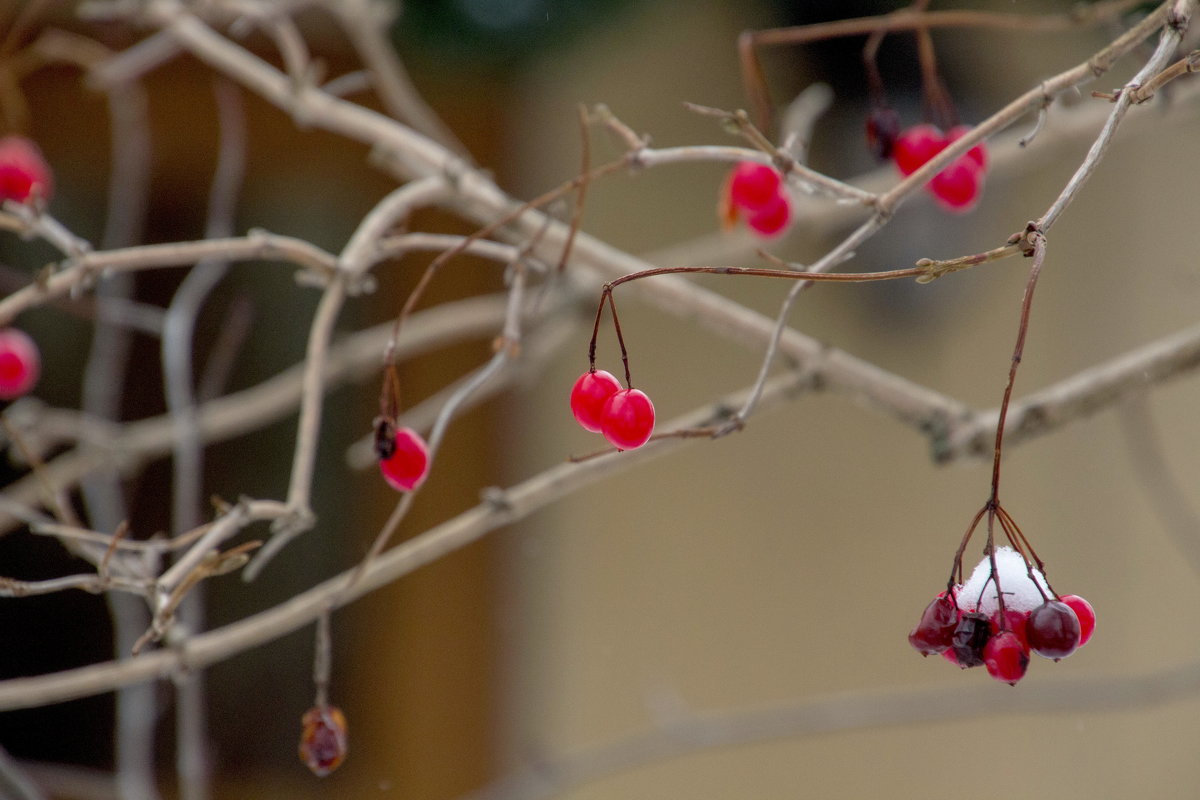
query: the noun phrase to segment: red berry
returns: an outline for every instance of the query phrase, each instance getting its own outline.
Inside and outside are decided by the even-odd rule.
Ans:
[[[735,167],[728,180],[728,199],[733,206],[751,211],[759,209],[772,201],[780,194],[782,182],[780,174],[773,168],[753,162],[741,162]]]
[[[7,136],[0,140],[0,201],[13,200],[23,203],[34,197],[48,202],[53,191],[53,181],[51,171],[36,144],[22,136]]]
[[[429,455],[427,445],[421,436],[410,428],[405,427],[395,430],[394,449],[390,458],[380,460],[380,469],[385,480],[398,491],[413,491],[423,483],[427,474]]]
[[[12,400],[27,394],[37,382],[40,374],[40,354],[36,344],[31,337],[18,328],[0,329],[0,400]]]
[[[959,612],[954,600],[943,592],[926,607],[918,624],[909,635],[908,639],[911,646],[923,655],[942,653],[952,647],[954,634],[958,623]]]
[[[943,208],[955,213],[964,213],[972,209],[978,200],[982,189],[983,179],[983,171],[967,154],[961,157],[936,175],[928,185],[928,189]]]
[[[601,432],[601,416],[605,403],[622,387],[617,378],[607,371],[594,369],[581,375],[574,385],[570,395],[570,407],[575,418],[584,429],[590,432]]]
[[[636,389],[625,389],[616,392],[605,403],[601,417],[601,431],[606,439],[614,446],[622,450],[628,450],[640,447],[649,439],[653,431],[655,417],[653,404],[646,394]]]
[[[780,193],[765,205],[748,215],[746,222],[748,227],[763,236],[774,236],[782,233],[790,221],[791,212],[789,199],[786,194]]]
[[[1076,650],[1081,640],[1079,619],[1071,608],[1063,602],[1051,600],[1036,608],[1031,613],[1026,627],[1029,644],[1033,651],[1044,657],[1057,660],[1068,656]]]
[[[1085,645],[1091,638],[1095,628],[1096,618],[1094,610],[1090,603],[1082,597],[1075,595],[1065,595],[1060,597],[1060,600],[1074,611],[1078,619],[1080,627],[1080,634],[1079,647]]]
[[[302,717],[302,733],[299,746],[299,755],[302,762],[318,777],[324,777],[336,769],[345,759],[347,752],[347,724],[343,712],[335,706],[312,706]]]
[[[1028,612],[1020,612],[1006,607],[1005,612],[1005,622],[1001,626],[998,611],[990,617],[990,624],[993,635],[1006,631],[1013,633],[1024,645],[1027,651],[1029,649],[1027,633]]]
[[[914,172],[944,149],[946,145],[945,137],[937,127],[929,124],[921,124],[913,127],[901,133],[895,142],[892,151],[892,158],[902,174],[906,176]]]
[[[987,165],[987,157],[985,144],[981,142],[967,151],[966,156],[976,163],[979,168],[986,171]],[[959,125],[951,129],[946,135],[946,144],[948,145],[956,141],[971,130],[971,126],[963,125]]]
[[[983,660],[989,675],[998,680],[1014,685],[1024,676],[1029,662],[1029,651],[1027,647],[1013,631],[1003,631],[990,638],[983,650]]]

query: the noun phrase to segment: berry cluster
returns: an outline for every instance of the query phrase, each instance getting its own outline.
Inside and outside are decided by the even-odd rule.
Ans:
[[[0,329],[0,400],[13,400],[28,393],[36,383],[40,374],[40,355],[36,344],[31,337],[18,328]]]
[[[570,405],[574,417],[586,431],[601,433],[615,447],[621,450],[635,449],[645,444],[653,433],[655,418],[654,405],[645,393],[632,387],[623,389],[617,378],[609,372],[593,368],[579,377],[571,390]]]
[[[926,188],[943,208],[954,213],[965,213],[973,208],[981,195],[987,167],[986,147],[981,143],[972,148],[949,165],[930,180]],[[970,130],[969,126],[955,126],[945,134],[935,125],[921,124],[901,132],[890,148],[891,157],[902,174],[906,176],[914,172]]]
[[[413,429],[406,427],[397,428],[386,418],[381,417],[376,423],[375,438],[375,445],[382,475],[387,483],[398,491],[404,492],[416,490],[424,481],[428,473],[429,459],[428,446],[422,437]]]
[[[993,678],[1014,685],[1024,676],[1032,653],[1058,661],[1088,642],[1095,628],[1095,612],[1087,601],[1076,595],[1056,596],[1049,587],[1041,571],[1030,565],[1020,553],[1008,547],[999,547],[977,565],[969,580],[938,595],[925,609],[918,624],[909,635],[909,643],[923,655],[940,654],[963,669],[983,665]]]
[[[317,705],[307,710],[302,717],[302,731],[299,747],[299,755],[302,762],[318,777],[324,777],[336,769],[344,761],[347,754],[347,723],[343,712],[335,706],[327,705]]]
[[[36,144],[22,136],[11,135],[0,139],[0,201],[11,200],[21,203],[34,202],[48,202],[53,191],[53,178],[49,167]]]
[[[728,177],[723,188],[720,205],[720,215],[725,227],[732,227],[741,216],[745,216],[746,226],[760,235],[769,237],[778,235],[784,231],[791,219],[791,203],[780,174],[773,168],[752,162],[740,162]]]

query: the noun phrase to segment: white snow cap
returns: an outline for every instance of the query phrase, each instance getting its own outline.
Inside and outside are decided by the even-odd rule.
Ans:
[[[1042,574],[1036,567],[1031,568],[1034,580],[1030,580],[1030,570],[1022,556],[1010,547],[999,547],[994,551],[998,582],[1004,595],[1005,609],[1028,613],[1045,602],[1034,581],[1042,587],[1046,597],[1053,598]],[[986,555],[976,566],[969,579],[957,589],[957,605],[963,611],[978,610],[989,617],[998,610],[996,581],[991,580],[991,561]]]

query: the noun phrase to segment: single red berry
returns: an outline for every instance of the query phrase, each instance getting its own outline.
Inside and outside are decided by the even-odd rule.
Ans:
[[[1032,650],[1042,656],[1056,661],[1073,653],[1079,645],[1081,637],[1081,630],[1079,620],[1074,611],[1065,603],[1055,600],[1049,600],[1031,612],[1026,628],[1029,643]]]
[[[900,134],[900,119],[898,114],[894,109],[886,107],[874,107],[867,118],[865,130],[868,147],[878,160],[882,161],[889,158]]]
[[[318,777],[324,777],[336,769],[345,760],[348,745],[346,720],[342,711],[334,706],[312,706],[302,717],[302,733],[299,746],[299,755],[302,762]]]
[[[628,450],[640,447],[649,439],[653,431],[655,416],[653,404],[645,393],[636,389],[624,389],[613,394],[605,403],[601,417],[601,431],[606,439],[614,446],[622,450]]]
[[[781,192],[764,206],[748,214],[746,221],[748,227],[762,236],[774,236],[783,232],[790,221],[791,215],[790,201],[787,195]]]
[[[395,430],[393,453],[389,458],[380,460],[380,469],[385,480],[398,491],[413,491],[423,483],[427,475],[429,455],[427,444],[420,435],[410,428],[404,427]]]
[[[989,621],[993,636],[1001,632],[1006,631],[1013,633],[1024,645],[1027,651],[1029,649],[1027,633],[1027,624],[1030,613],[1017,611],[1010,608],[1005,608],[1005,623],[1001,625],[999,612],[993,613]]]
[[[585,373],[575,382],[570,395],[570,407],[577,422],[588,432],[601,432],[601,415],[607,400],[620,390],[621,385],[617,378],[607,371],[594,369]]]
[[[12,400],[27,394],[37,382],[40,374],[40,353],[34,340],[21,330],[14,328],[0,329],[0,400]]]
[[[983,650],[983,662],[990,676],[998,680],[1014,685],[1024,676],[1029,662],[1029,649],[1013,631],[1002,631],[989,639]]]
[[[774,200],[780,193],[782,185],[782,178],[774,168],[753,162],[740,162],[730,174],[727,191],[729,202],[736,207],[751,211],[759,209]]]
[[[906,176],[914,172],[945,148],[947,142],[941,131],[931,124],[921,124],[902,132],[896,140],[892,150],[892,157],[901,173]]]
[[[981,142],[967,151],[966,156],[970,159],[975,162],[980,169],[986,171],[987,167],[987,156],[985,143]],[[947,145],[956,141],[972,129],[972,126],[962,125],[958,125],[948,131],[945,140]]]
[[[941,207],[954,213],[965,213],[974,207],[980,196],[983,184],[983,171],[967,154],[952,163],[934,177],[927,187]]]
[[[1060,600],[1074,611],[1078,619],[1080,627],[1080,634],[1079,647],[1085,645],[1091,638],[1095,628],[1096,618],[1094,609],[1088,601],[1078,595],[1065,595],[1060,597]]]
[[[909,635],[908,639],[911,646],[924,656],[942,653],[952,647],[954,634],[958,624],[959,611],[953,599],[943,592],[926,607],[918,624]]]
[[[51,171],[36,144],[24,137],[12,135],[0,139],[0,201],[11,200],[24,203],[33,198],[48,202],[53,191],[53,180]]]
[[[978,666],[984,663],[983,651],[992,633],[986,616],[977,612],[966,612],[960,615],[952,640],[952,646],[958,664],[965,668]]]

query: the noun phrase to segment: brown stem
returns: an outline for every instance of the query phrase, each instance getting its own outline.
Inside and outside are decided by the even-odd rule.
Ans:
[[[1046,241],[1044,235],[1031,223],[1024,236],[1032,261],[1030,272],[1022,299],[1020,321],[1007,382],[999,412],[994,451],[990,504],[999,505],[998,493],[1004,429],[1017,370],[1022,358],[1029,322],[1033,294],[1044,261]]]

